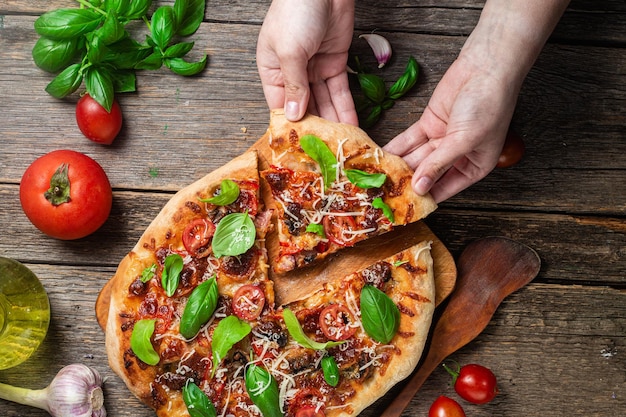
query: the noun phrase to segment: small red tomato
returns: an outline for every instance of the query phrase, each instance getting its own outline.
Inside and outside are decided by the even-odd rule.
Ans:
[[[325,417],[325,415],[324,411],[313,405],[306,405],[298,409],[295,416],[298,417]]]
[[[329,215],[324,217],[323,222],[324,233],[329,240],[339,246],[351,246],[352,244],[351,239],[353,235],[349,233],[357,229],[356,220],[351,216],[335,216]]]
[[[329,339],[335,341],[340,341],[348,339],[356,332],[357,328],[352,314],[348,308],[339,304],[331,304],[322,310],[319,317],[319,325],[324,335]]]
[[[20,185],[20,201],[24,212],[31,222],[44,233],[55,238],[66,240],[82,238],[96,231],[108,218],[112,204],[112,190],[106,173],[96,161],[84,154],[69,150],[57,150],[42,156],[34,161],[24,172]]]
[[[216,227],[209,219],[198,218],[191,222],[185,229],[182,236],[183,244],[189,254],[195,257],[205,257],[210,253],[212,240]]]
[[[459,403],[452,399],[448,397],[444,396],[439,396],[433,403],[430,408],[428,413],[428,417],[466,417],[466,415]]]
[[[522,158],[525,151],[525,145],[521,136],[512,130],[508,130],[505,142],[496,166],[499,168],[506,168],[517,164]]]
[[[498,392],[496,377],[491,370],[481,365],[475,364],[469,364],[458,368],[456,371],[451,369],[444,365],[445,369],[453,376],[453,380],[455,391],[465,400],[475,404],[483,404],[489,402],[494,399]]]
[[[253,320],[259,317],[264,307],[266,298],[262,288],[256,285],[251,284],[247,284],[240,287],[233,296],[232,307],[234,314],[240,318],[246,320]]]
[[[122,113],[118,102],[114,99],[110,113],[88,94],[84,94],[79,100],[76,107],[76,119],[79,129],[86,137],[95,142],[108,145],[112,143],[121,129],[122,125]]]

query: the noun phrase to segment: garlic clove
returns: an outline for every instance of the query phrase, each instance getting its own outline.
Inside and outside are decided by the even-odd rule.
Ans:
[[[363,34],[358,37],[364,39],[368,42],[378,62],[378,68],[382,68],[389,60],[391,58],[392,52],[391,46],[388,40],[384,37],[380,35],[373,33],[368,34]]]

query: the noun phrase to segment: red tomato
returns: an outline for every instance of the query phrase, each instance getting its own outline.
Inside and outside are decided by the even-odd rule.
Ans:
[[[240,318],[246,320],[253,320],[259,317],[263,309],[265,302],[265,295],[263,291],[259,286],[251,284],[247,284],[240,287],[233,296],[232,307],[234,314]]]
[[[498,392],[497,381],[495,376],[492,371],[485,367],[477,364],[469,364],[461,367],[454,383],[455,391],[464,399],[475,404],[483,404],[489,402],[494,399]]]
[[[209,219],[194,219],[185,229],[182,236],[183,244],[190,255],[196,257],[202,257],[206,256],[210,253],[211,243],[216,227]]]
[[[509,130],[506,137],[505,142],[496,166],[499,168],[506,168],[516,164],[521,160],[525,151],[525,145],[520,135],[513,131]]]
[[[339,341],[348,339],[356,332],[357,328],[354,324],[354,319],[347,307],[339,304],[331,304],[322,310],[319,317],[319,324],[322,331],[327,338],[334,341]]]
[[[118,102],[114,99],[110,113],[88,94],[84,94],[79,100],[76,107],[76,119],[79,129],[86,137],[95,142],[108,145],[112,143],[121,129],[122,125],[122,113]]]
[[[296,411],[295,417],[325,417],[325,413],[321,410],[317,410],[317,407],[312,405],[307,405],[300,408]]]
[[[44,233],[52,237],[65,240],[82,238],[94,232],[102,226],[109,216],[112,204],[112,190],[106,173],[96,161],[84,154],[69,150],[57,150],[49,153],[35,160],[24,173],[20,185],[20,199],[23,211],[32,223]]]
[[[352,246],[350,241],[351,235],[343,233],[346,230],[357,230],[356,222],[352,216],[332,216],[325,216],[323,220],[324,232],[327,238],[334,243],[341,246]]]
[[[439,396],[432,404],[429,410],[428,417],[467,417],[464,411],[458,402],[448,397],[444,396]]]

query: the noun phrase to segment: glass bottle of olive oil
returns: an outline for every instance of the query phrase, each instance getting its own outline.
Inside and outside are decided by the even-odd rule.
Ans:
[[[46,336],[50,317],[50,309],[48,297],[44,288],[34,273],[24,265],[12,259],[0,257],[0,371],[20,364],[32,355]]]

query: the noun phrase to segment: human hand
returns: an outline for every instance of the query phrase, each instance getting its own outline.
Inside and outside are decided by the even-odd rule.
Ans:
[[[349,86],[346,68],[349,48],[352,40],[354,17],[354,0],[331,0],[327,1],[311,0],[273,0],[260,32],[257,47],[257,64],[266,100],[270,109],[284,108],[286,116],[289,120],[296,121],[302,118],[306,111],[332,121],[338,121],[358,125],[358,120]]]

